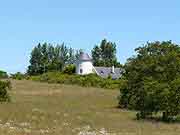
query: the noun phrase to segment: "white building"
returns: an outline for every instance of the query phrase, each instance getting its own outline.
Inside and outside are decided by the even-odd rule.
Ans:
[[[92,62],[92,58],[86,53],[81,52],[79,58],[76,63],[76,73],[80,75],[85,75],[89,74],[94,73],[94,69],[93,71],[94,68]]]
[[[120,78],[121,74],[121,71],[123,71],[119,68],[114,68],[114,66],[110,67],[94,67],[92,62],[92,58],[86,53],[82,52],[79,57],[79,58],[76,63],[76,74],[82,75],[86,75],[89,74],[94,73],[102,77],[103,78],[107,78],[108,76],[112,76],[112,79],[116,79]]]

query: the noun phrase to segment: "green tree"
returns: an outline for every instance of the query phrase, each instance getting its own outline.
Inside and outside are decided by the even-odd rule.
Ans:
[[[64,43],[60,45],[56,45],[48,44],[47,43],[41,44],[40,43],[32,50],[31,55],[30,62],[30,66],[28,67],[28,71],[27,71],[29,75],[37,75],[42,74],[46,72],[53,71],[62,71],[64,67],[68,64],[73,64],[74,61],[75,63],[78,54],[78,50],[77,52],[71,48],[68,48]]]
[[[96,45],[95,46],[92,51],[92,56],[94,65],[97,66],[102,66],[103,64],[101,56],[102,53],[100,47]],[[101,65],[101,63],[102,63],[102,64]]]
[[[107,67],[112,66],[116,66],[116,67],[120,66],[120,64],[117,60],[116,55],[116,44],[111,42],[108,42],[105,38],[103,41],[102,39],[100,46],[96,45],[95,46],[91,52],[92,53],[93,63],[96,66],[105,66]]]
[[[42,57],[41,48],[41,44],[40,43],[32,50],[31,55],[30,62],[30,66],[28,68],[28,73],[32,75],[40,74],[43,73],[41,66],[42,68],[42,60],[41,62]]]
[[[126,107],[140,111],[137,116],[143,118],[158,112],[164,112],[162,113],[164,120],[166,120],[177,115],[180,111],[180,71],[180,48],[178,45],[174,44],[170,41],[166,42],[158,42],[148,43],[144,46],[136,49],[135,48],[137,55],[129,59],[128,60],[124,67],[125,71],[123,75],[124,81],[124,86],[120,89],[121,94],[119,99],[119,103],[121,107]]]
[[[44,74],[44,72],[47,72],[48,68],[48,63],[49,63],[48,59],[49,61],[48,54],[48,47],[47,43],[43,43],[45,44],[42,44],[41,49],[40,51],[42,56],[41,57],[41,68]]]
[[[75,50],[71,48],[69,48],[68,62],[68,64],[74,64],[75,60],[76,62]]]

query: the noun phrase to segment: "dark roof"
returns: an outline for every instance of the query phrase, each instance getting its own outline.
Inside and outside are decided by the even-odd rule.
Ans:
[[[112,67],[95,67],[96,71],[100,77],[101,76],[103,78],[108,78],[106,77],[111,76],[113,80],[114,79],[119,79],[120,78],[122,74],[121,75],[122,69],[120,68],[114,68],[114,73],[112,73]]]
[[[86,53],[82,52],[81,51],[79,58],[79,60],[90,61],[93,59]]]

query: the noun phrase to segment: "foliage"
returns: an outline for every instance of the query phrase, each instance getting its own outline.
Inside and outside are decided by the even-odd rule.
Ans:
[[[0,79],[4,79],[8,78],[8,74],[4,71],[0,70]]]
[[[21,80],[29,78],[27,77],[29,76],[20,72],[18,72],[14,74],[11,74],[11,78],[17,80]]]
[[[145,46],[137,48],[136,51],[137,55],[133,57],[128,60],[124,67],[125,71],[123,75],[124,79],[124,82],[120,90],[121,94],[119,98],[119,103],[121,107],[126,107],[137,110],[141,113],[138,113],[138,118],[145,118],[152,115],[154,113],[162,112],[163,118],[165,121],[177,115],[180,111],[180,48],[178,45],[174,44],[170,41],[166,42],[159,42],[147,43]]]
[[[35,80],[33,81],[38,81],[52,83],[69,84],[82,86],[87,87],[94,87],[110,89],[117,89],[121,86],[121,82],[120,80],[104,79],[94,74],[91,74],[82,76],[80,75],[66,74],[58,72],[51,72],[41,75],[37,76],[33,76],[29,79]]]
[[[114,66],[118,67],[121,65],[119,64],[121,63],[117,62],[116,53],[116,44],[111,42],[108,42],[105,38],[103,41],[102,39],[100,46],[96,45],[95,46],[92,51],[93,64],[96,66],[104,66],[109,67]]]
[[[10,81],[0,81],[0,102],[9,102],[10,101],[10,97],[8,93],[8,90],[11,89],[11,85]]]
[[[63,73],[68,74],[74,74],[76,70],[76,66],[72,64],[71,64],[69,65],[68,65],[64,68]]]
[[[79,55],[79,51],[76,51],[71,48],[68,48],[64,43],[60,45],[54,45],[45,43],[41,45],[40,43],[31,51],[30,65],[27,72],[30,75],[37,75],[52,71],[62,71],[63,67],[67,64],[73,64],[73,63],[77,58]]]

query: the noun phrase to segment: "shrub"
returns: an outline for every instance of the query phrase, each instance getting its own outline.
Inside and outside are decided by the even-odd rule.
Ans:
[[[27,79],[28,81],[29,78],[30,77],[22,73],[18,72],[14,74],[11,74],[11,78],[16,80],[20,80]]]
[[[10,81],[0,81],[0,102],[9,102],[10,101],[10,97],[8,93],[8,91],[11,87],[11,85]]]
[[[95,74],[83,75],[84,76],[80,75],[70,74],[66,74],[59,72],[50,72],[42,75],[36,76],[31,76],[30,79],[36,81],[46,82],[51,83],[70,84],[73,84],[85,87],[96,87],[110,89],[118,89],[121,85],[121,80],[104,79],[100,77]]]
[[[68,65],[64,68],[63,73],[68,74],[74,74],[76,70],[76,66],[72,64],[70,65]]]
[[[2,71],[0,71],[0,79],[4,79],[8,78],[8,74],[6,72]]]

